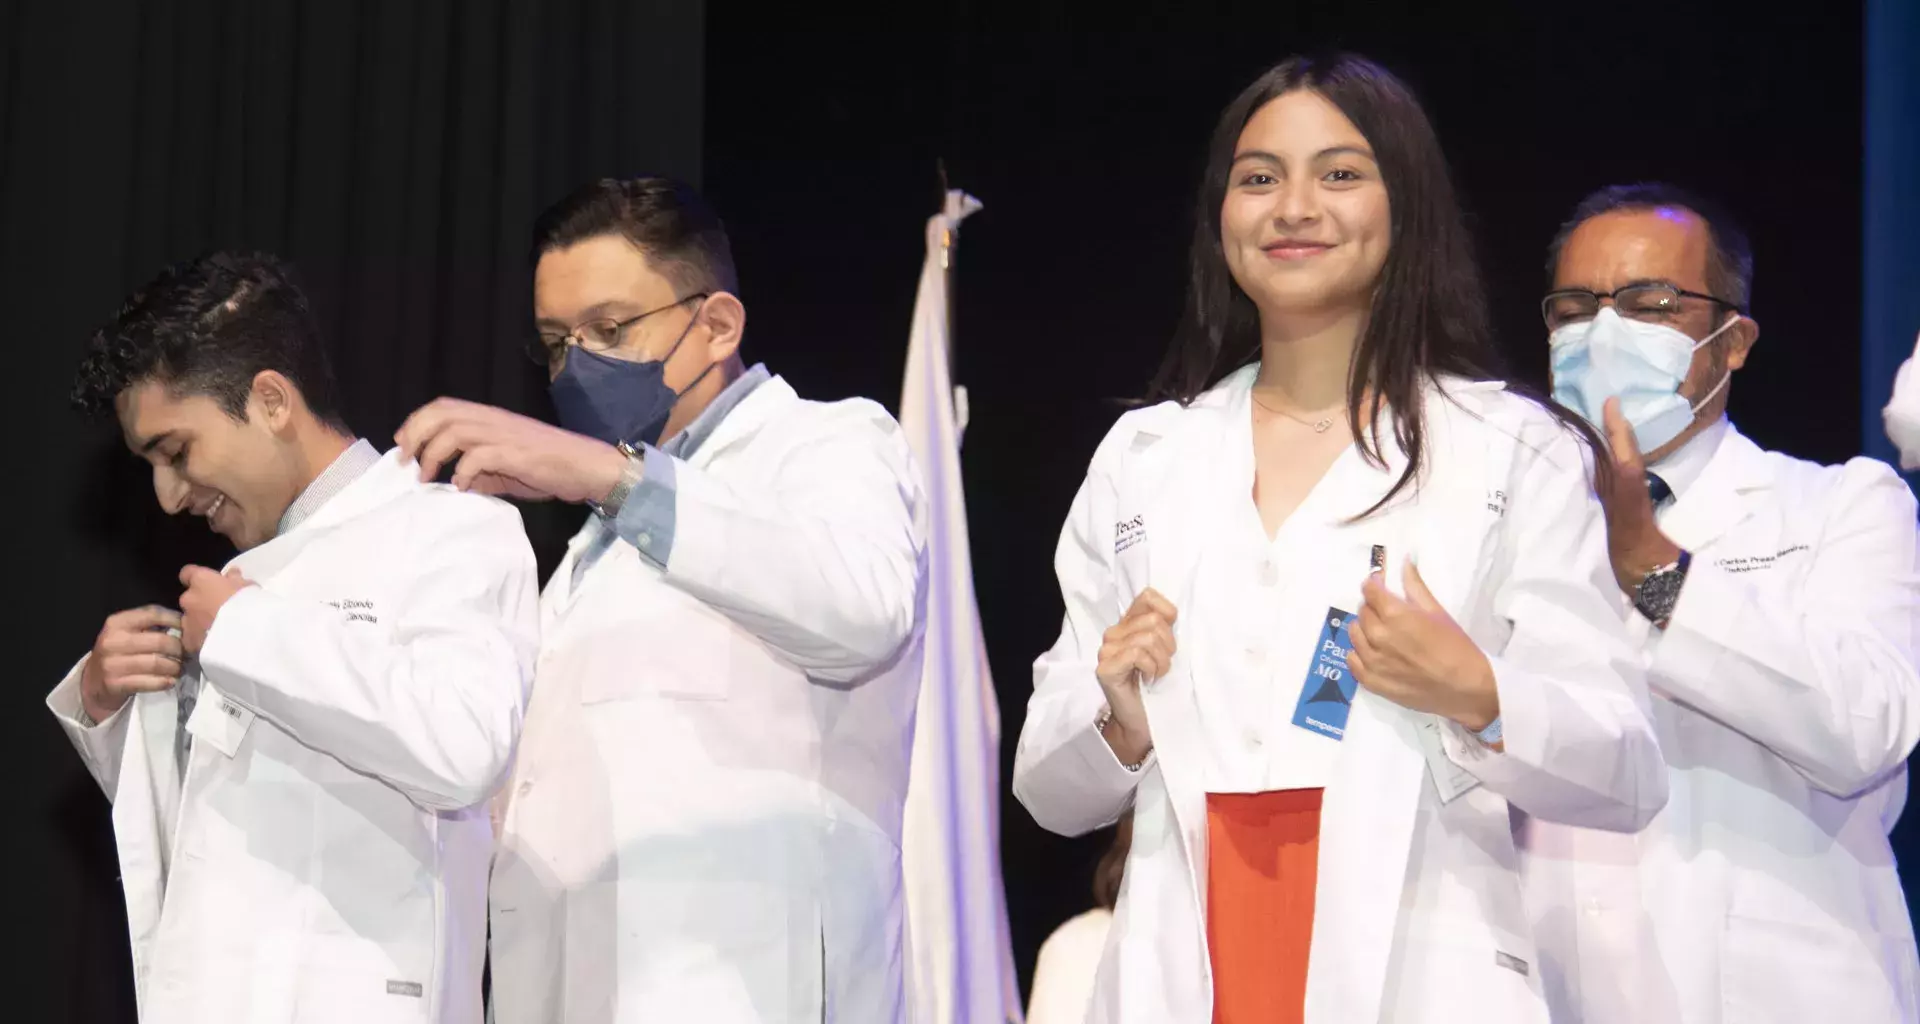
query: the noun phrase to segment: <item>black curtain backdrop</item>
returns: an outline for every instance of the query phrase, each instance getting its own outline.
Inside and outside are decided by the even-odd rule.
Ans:
[[[987,205],[965,228],[956,270],[957,373],[973,397],[965,460],[977,589],[1002,706],[1003,779],[1023,717],[1033,657],[1053,640],[1061,612],[1049,562],[1061,520],[1097,440],[1149,376],[1179,308],[1192,189],[1215,114],[1240,87],[1287,52],[1336,44],[1374,55],[1408,78],[1427,100],[1477,230],[1505,348],[1522,378],[1544,378],[1544,337],[1535,312],[1545,243],[1565,210],[1593,186],[1658,176],[1718,194],[1747,220],[1758,252],[1759,349],[1733,386],[1732,417],[1761,444],[1828,462],[1857,452],[1859,388],[1861,17],[1856,5],[1771,9],[1730,0],[1620,3],[1576,11],[1535,4],[1231,0],[1205,5],[958,0],[866,10],[699,0],[287,0],[115,3],[104,0],[0,0],[0,233],[8,416],[15,681],[2,720],[19,798],[7,865],[27,927],[4,973],[10,1021],[130,1021],[127,950],[106,806],[40,703],[113,609],[178,595],[171,577],[183,561],[224,557],[200,526],[158,516],[146,476],[106,428],[86,426],[65,409],[65,391],[88,331],[163,263],[218,244],[269,247],[297,260],[332,332],[352,423],[380,443],[414,405],[441,392],[545,412],[539,377],[514,350],[527,319],[526,235],[536,209],[582,179],[652,170],[703,180],[731,228],[751,320],[747,348],[814,398],[868,395],[896,407],[924,222],[937,203],[936,161]],[[1024,984],[1044,935],[1090,903],[1089,876],[1107,837],[1056,838],[1003,796],[1003,851],[1016,958]],[[580,514],[533,507],[527,522],[547,561]]]
[[[6,960],[8,1021],[131,1021],[130,961],[106,804],[40,702],[115,609],[178,598],[174,573],[189,559],[218,565],[228,553],[197,524],[171,522],[157,512],[149,479],[109,427],[88,425],[67,410],[64,396],[90,330],[162,265],[213,247],[270,249],[296,262],[330,336],[350,424],[382,446],[413,407],[444,393],[542,413],[544,382],[516,345],[530,325],[528,237],[533,214],[571,187],[596,176],[653,170],[699,180],[705,19],[699,0],[225,0],[221,2],[10,0],[0,5],[0,298],[10,370],[4,386],[11,450],[7,560],[17,579],[38,581],[8,602],[17,642],[3,736],[17,766],[8,867],[23,928]],[[580,514],[530,508],[527,523],[549,562]]]

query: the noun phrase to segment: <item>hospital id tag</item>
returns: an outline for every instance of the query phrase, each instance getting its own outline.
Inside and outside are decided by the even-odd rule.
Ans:
[[[255,717],[255,713],[219,692],[203,678],[195,705],[187,724],[187,730],[197,740],[211,745],[229,758],[234,757]]]
[[[1446,754],[1442,737],[1440,721],[1431,715],[1421,715],[1416,727],[1420,744],[1429,768],[1428,774],[1443,805],[1480,784],[1480,780],[1470,772],[1452,761]]]
[[[1336,608],[1329,608],[1322,622],[1313,657],[1296,704],[1291,724],[1336,740],[1342,740],[1357,685],[1347,665],[1347,655],[1351,648],[1349,630],[1355,615]]]

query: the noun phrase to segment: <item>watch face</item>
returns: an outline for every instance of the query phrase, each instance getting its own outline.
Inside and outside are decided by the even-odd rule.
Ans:
[[[1644,579],[1636,590],[1634,601],[1635,607],[1651,621],[1660,622],[1669,617],[1676,603],[1686,574],[1676,567],[1654,572]]]

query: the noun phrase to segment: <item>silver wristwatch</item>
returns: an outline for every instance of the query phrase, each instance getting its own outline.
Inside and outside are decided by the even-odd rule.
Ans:
[[[1644,577],[1635,588],[1632,597],[1633,606],[1657,628],[1665,628],[1677,604],[1691,561],[1691,553],[1682,548],[1675,562],[1655,568]]]
[[[644,454],[627,442],[621,441],[616,445],[617,449],[626,459],[619,478],[606,497],[597,502],[590,501],[586,504],[597,515],[610,520],[617,517],[628,496],[641,479],[644,467]]]

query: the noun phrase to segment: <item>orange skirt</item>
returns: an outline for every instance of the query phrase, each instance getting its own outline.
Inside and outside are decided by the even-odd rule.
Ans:
[[[1319,829],[1323,789],[1298,789],[1249,794],[1208,794],[1209,851],[1208,938],[1214,993],[1214,1024],[1297,1024],[1303,1020],[1309,948],[1314,914]]]

